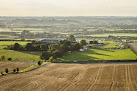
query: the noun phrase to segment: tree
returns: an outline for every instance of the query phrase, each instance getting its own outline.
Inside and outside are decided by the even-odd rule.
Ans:
[[[31,50],[32,48],[32,43],[27,43],[25,47],[26,50]]]
[[[4,75],[2,71],[1,74],[2,75]]]
[[[73,50],[77,50],[77,52],[80,48],[81,47],[79,43],[75,43],[74,47],[73,45]]]
[[[16,69],[13,69],[14,74],[16,71]]]
[[[1,60],[5,60],[5,56],[1,56]]]
[[[59,49],[59,45],[55,44],[52,44],[48,47],[52,50],[56,50]]]
[[[86,45],[86,40],[81,40],[80,43],[81,46]]]
[[[38,61],[38,62],[39,67],[42,63],[41,61]]]
[[[13,45],[13,50],[19,50],[21,46],[20,44],[16,43]]]
[[[13,58],[8,58],[9,61],[13,60],[11,59]]]
[[[57,51],[54,51],[53,55],[52,55],[54,59],[59,58],[57,57],[62,57],[62,55],[59,50],[55,50]]]
[[[68,38],[68,41],[72,42],[77,40],[75,39],[74,35],[70,35]]]
[[[48,60],[50,58],[51,54],[49,52],[45,51],[41,53],[40,58],[43,60]]]
[[[7,67],[5,70],[6,74],[7,73],[9,72]]]
[[[19,68],[15,69],[18,71],[16,72],[19,72]]]
[[[46,51],[48,49],[47,45],[43,44],[42,45],[41,43],[40,48],[42,51]]]
[[[60,45],[60,50],[61,52],[65,52],[68,51],[69,48],[68,47],[66,43],[64,43]]]

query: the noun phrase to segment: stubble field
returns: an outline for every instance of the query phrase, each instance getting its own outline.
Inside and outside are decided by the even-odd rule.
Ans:
[[[137,64],[59,64],[49,63],[35,70],[29,72],[17,74],[11,74],[4,76],[0,77],[0,87],[1,91],[137,91]]]
[[[132,47],[133,49],[137,54],[137,43],[128,43],[130,47],[131,45],[131,49]]]
[[[5,68],[8,68],[9,72],[14,71],[12,70],[17,68],[17,67],[21,70],[22,70],[31,66],[35,64],[34,62],[30,63],[26,62],[0,62],[0,72],[5,72]]]

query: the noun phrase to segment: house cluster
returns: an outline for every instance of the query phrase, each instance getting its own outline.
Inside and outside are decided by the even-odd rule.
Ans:
[[[31,43],[34,44],[45,44],[49,45],[54,44],[58,44],[58,40],[51,40],[43,39],[39,39]]]
[[[136,42],[133,40],[121,40],[124,42]]]
[[[119,45],[121,49],[124,49],[125,48],[125,44],[124,44],[121,42],[119,42]]]

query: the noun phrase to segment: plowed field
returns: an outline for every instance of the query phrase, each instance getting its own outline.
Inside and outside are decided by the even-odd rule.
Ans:
[[[137,64],[59,64],[49,63],[35,70],[29,72],[17,74],[11,74],[4,76],[0,77],[0,91],[137,91]]]

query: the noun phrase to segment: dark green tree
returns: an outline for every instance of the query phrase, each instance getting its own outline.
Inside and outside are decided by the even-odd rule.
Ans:
[[[19,72],[19,68],[15,69],[18,71],[16,72]]]
[[[16,71],[16,69],[13,69],[14,74]]]
[[[51,55],[48,51],[45,51],[41,53],[40,58],[43,60],[48,60],[49,59]]]
[[[21,45],[17,43],[16,42],[13,46],[13,50],[20,50]]]
[[[81,40],[80,43],[81,46],[86,45],[86,40]]]
[[[7,73],[9,72],[7,67],[5,70],[6,74]]]
[[[42,51],[46,51],[48,49],[47,45],[43,44],[42,45],[41,43],[40,48]]]
[[[27,43],[25,47],[26,50],[31,50],[32,48],[32,43]]]
[[[77,40],[75,39],[74,35],[70,35],[68,38],[68,41],[72,42]]]
[[[5,60],[5,56],[1,56],[1,60]]]
[[[79,43],[75,43],[74,47],[73,45],[73,50],[77,50],[78,51],[81,47]]]
[[[13,60],[11,59],[13,58],[8,58],[9,61]]]
[[[59,45],[55,44],[51,44],[49,47],[49,49],[54,50],[58,50],[59,49]]]
[[[39,67],[42,63],[41,61],[38,61],[38,62]]]

